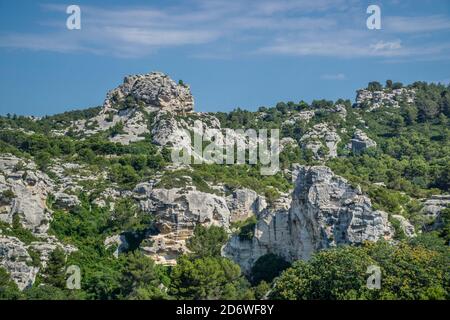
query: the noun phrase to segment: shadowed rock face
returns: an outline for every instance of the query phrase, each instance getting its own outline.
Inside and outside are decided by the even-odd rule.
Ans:
[[[346,180],[341,177],[334,175],[328,167],[322,166],[306,167],[300,166],[297,170],[297,176],[293,193],[289,196],[278,200],[272,208],[266,209],[259,213],[259,219],[255,229],[254,238],[250,241],[241,241],[237,236],[233,237],[224,249],[224,253],[241,265],[244,271],[248,272],[253,264],[259,257],[268,253],[275,253],[290,261],[298,259],[308,259],[312,253],[318,250],[342,244],[357,244],[366,241],[376,241],[380,239],[390,239],[393,234],[393,230],[389,223],[387,214],[373,209],[369,198],[363,195],[360,190],[351,186]]]
[[[354,132],[353,139],[351,139],[351,148],[353,153],[358,154],[359,154],[366,149],[371,147],[375,147],[377,145],[376,142],[369,138],[366,133],[358,129]]]
[[[104,106],[107,110],[131,97],[136,101],[143,103],[145,107],[154,108],[158,108],[172,112],[184,113],[193,111],[194,104],[194,100],[190,90],[189,86],[182,84],[177,84],[165,74],[158,72],[141,75],[134,75],[125,77],[123,84],[109,92],[105,101]]]

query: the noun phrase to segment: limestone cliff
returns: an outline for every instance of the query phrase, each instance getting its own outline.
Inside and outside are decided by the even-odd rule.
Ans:
[[[274,253],[282,256],[289,261],[300,259],[308,259],[314,251],[342,244],[358,244],[364,241],[376,241],[380,239],[390,239],[393,234],[393,230],[388,221],[387,213],[373,209],[370,199],[361,193],[360,188],[354,188],[343,178],[335,175],[328,167],[322,166],[305,167],[301,166],[296,169],[295,189],[292,194],[278,200],[274,206],[265,209],[258,213],[258,221],[255,227],[253,240],[243,240],[235,235],[224,249],[224,254],[230,257],[240,264],[244,271],[248,271],[256,260],[261,256],[268,253]]]

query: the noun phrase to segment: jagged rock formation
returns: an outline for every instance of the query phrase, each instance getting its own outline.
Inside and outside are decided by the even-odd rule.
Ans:
[[[180,254],[187,251],[185,241],[193,234],[193,230],[197,224],[222,226],[228,231],[230,220],[230,212],[224,198],[215,195],[194,190],[184,190],[178,189],[154,189],[145,194],[141,194],[141,198],[140,203],[143,210],[152,214],[155,216],[158,235],[150,235],[141,247],[144,252],[151,257],[158,263],[171,264],[175,263],[176,257]]]
[[[358,154],[365,150],[366,149],[371,147],[375,147],[377,145],[375,141],[369,138],[366,133],[359,129],[357,129],[354,134],[352,139],[351,140],[351,148],[353,153]]]
[[[110,91],[107,95],[104,105],[104,109],[115,109],[122,103],[126,102],[126,99],[133,100],[139,103],[142,102],[144,107],[153,109],[158,108],[172,112],[185,113],[193,111],[194,104],[194,100],[191,94],[189,86],[182,84],[177,84],[165,74],[158,72],[153,72],[148,74],[127,76],[119,87]]]
[[[356,103],[356,107],[362,108],[367,107],[367,111],[371,111],[379,108],[383,106],[389,106],[397,108],[399,107],[399,102],[413,103],[415,98],[415,93],[414,89],[401,88],[392,90],[386,89],[381,90],[383,91],[372,91],[364,89],[357,91]]]
[[[335,128],[331,126],[326,123],[320,123],[315,125],[308,131],[304,134],[300,140],[300,144],[304,149],[308,149],[312,151],[315,159],[318,160],[322,160],[330,158],[333,158],[337,156],[337,146],[341,139],[337,132]]]
[[[46,200],[53,187],[53,183],[47,175],[37,170],[33,162],[25,162],[18,158],[13,156],[0,156],[0,193],[9,190],[13,196],[8,201],[4,201],[0,206],[0,220],[11,224],[15,215],[19,217],[21,222],[24,227],[36,233],[44,233],[48,230],[50,218],[50,212],[46,205]]]
[[[422,210],[423,213],[433,218],[436,218],[439,213],[444,209],[450,207],[450,195],[433,195],[428,199],[424,201],[424,206]]]
[[[450,195],[446,194],[447,195],[433,195],[428,199],[424,201],[424,205],[422,209],[422,213],[428,217],[429,219],[433,221],[432,225],[424,228],[430,230],[435,230],[443,226],[443,220],[441,214],[442,210],[450,208]]]
[[[313,110],[305,110],[307,111],[302,111],[288,119],[283,122],[283,125],[293,125],[297,122],[304,122],[308,123],[315,115],[315,111]]]
[[[67,255],[77,250],[75,247],[68,245],[62,245],[54,236],[41,235],[38,241],[34,241],[27,245],[15,237],[9,236],[5,236],[0,234],[0,266],[6,269],[11,276],[12,280],[15,281],[19,289],[22,290],[31,286],[34,282],[37,275],[41,268],[45,268],[50,255],[57,247],[61,248]],[[39,260],[34,262],[29,253],[32,249],[38,256]]]
[[[145,139],[145,135],[150,133],[149,124],[149,114],[159,111],[162,111],[173,114],[188,114],[193,111],[194,101],[189,86],[182,84],[177,84],[165,74],[158,72],[141,75],[134,75],[125,77],[123,84],[108,92],[101,111],[98,115],[89,119],[77,121],[72,128],[75,132],[81,133],[84,135],[91,135],[102,131],[113,130],[109,140],[126,145],[132,142],[140,141]],[[174,129],[174,123],[170,128]]]
[[[36,252],[39,256],[39,262],[44,268],[50,254],[56,247],[60,247],[68,254],[76,250],[74,247],[61,244],[56,238],[47,234],[52,215],[52,211],[47,207],[47,198],[54,192],[56,196],[56,200],[60,208],[67,208],[80,202],[75,196],[68,195],[62,192],[57,192],[58,188],[46,174],[36,169],[36,165],[32,161],[20,159],[10,155],[2,155],[0,159],[0,194],[2,194],[0,201],[0,221],[7,224],[10,230],[16,220],[24,228],[31,231],[36,240],[27,245],[15,237],[2,235],[0,229],[0,264],[11,274],[12,278],[21,290],[33,284],[40,267],[33,265],[29,250]]]
[[[324,166],[305,167],[301,166],[297,170],[297,176],[293,194],[277,200],[274,206],[263,210],[258,215],[258,221],[255,227],[254,237],[251,241],[240,239],[238,235],[233,237],[224,249],[224,254],[236,261],[247,273],[255,261],[261,256],[268,253],[274,253],[282,256],[289,261],[309,258],[314,251],[342,244],[356,244],[365,241],[376,241],[380,239],[390,239],[394,232],[388,221],[387,213],[373,209],[369,198],[361,193],[360,189],[352,187],[345,179],[333,174],[329,168]]]
[[[266,206],[264,199],[251,190],[247,189],[237,189],[227,198],[209,193],[201,192],[192,187],[184,189],[179,188],[173,189],[153,189],[147,185],[141,184],[134,190],[143,210],[154,215],[156,222],[157,234],[150,234],[141,246],[143,252],[154,259],[156,263],[169,264],[174,264],[176,259],[179,255],[188,251],[186,247],[186,240],[191,236],[196,225],[201,224],[206,226],[215,225],[223,227],[229,232],[230,223],[248,218]]]
[[[39,270],[37,266],[32,266],[32,259],[27,250],[25,244],[15,237],[5,237],[0,235],[0,265],[6,269],[10,275],[12,280],[16,283],[19,289],[22,290],[32,285]]]

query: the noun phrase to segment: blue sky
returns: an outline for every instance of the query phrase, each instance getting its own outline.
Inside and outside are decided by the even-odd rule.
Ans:
[[[155,71],[162,71],[191,85],[198,111],[228,111],[238,107],[253,110],[260,106],[271,106],[280,101],[310,101],[317,98],[336,99],[340,97],[354,99],[355,90],[375,79],[383,83],[387,79],[408,83],[418,80],[441,82],[450,82],[450,1],[437,0],[405,1],[396,0],[374,1],[339,0],[265,0],[105,1],[77,1],[73,2],[18,0],[0,0],[0,114],[12,113],[31,115],[42,115],[101,105],[107,91],[120,84],[125,75]],[[81,30],[67,30],[66,25],[66,6],[77,3],[81,8]],[[367,8],[371,3],[381,6],[381,30],[370,30],[366,28]]]

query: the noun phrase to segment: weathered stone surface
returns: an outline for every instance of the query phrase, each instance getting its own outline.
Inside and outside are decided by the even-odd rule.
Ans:
[[[0,156],[0,187],[0,191],[9,190],[15,195],[8,203],[3,202],[0,206],[0,220],[11,224],[15,215],[19,217],[21,224],[26,228],[35,233],[45,233],[48,229],[51,216],[46,204],[46,200],[54,186],[53,183],[47,175],[39,171],[35,171],[35,165],[30,162],[23,162],[18,158],[11,156]]]
[[[303,135],[300,141],[302,148],[311,150],[313,153],[315,159],[319,160],[323,160],[329,158],[333,158],[337,156],[337,146],[341,139],[337,133],[334,127],[332,127],[326,123],[320,123],[315,125]],[[328,152],[319,152],[322,150],[326,150]]]
[[[104,244],[107,249],[113,245],[116,245],[116,248],[113,254],[116,258],[118,257],[120,253],[126,251],[129,247],[129,245],[124,234],[119,234],[118,235],[114,235],[109,237],[105,239]]]
[[[193,111],[194,104],[194,100],[191,94],[189,86],[182,84],[177,84],[165,74],[158,72],[141,75],[134,75],[125,77],[123,84],[108,93],[104,104],[104,108],[114,108],[115,105],[130,97],[139,102],[143,102],[146,107],[155,108],[159,108],[167,111],[184,113]]]
[[[368,107],[367,111],[371,111],[379,108],[383,106],[389,106],[397,108],[399,107],[399,102],[403,101],[407,103],[413,103],[415,98],[415,90],[407,88],[401,88],[392,90],[384,89],[381,91],[371,91],[364,89],[357,91],[356,102],[356,107],[360,108],[366,106]]]
[[[367,148],[374,147],[377,145],[375,141],[369,138],[366,134],[366,133],[359,129],[356,129],[356,130],[353,136],[353,139],[351,139],[351,148],[353,153],[358,154],[367,149]]]
[[[141,208],[145,211],[151,213],[155,216],[158,235],[151,235],[145,240],[141,246],[142,251],[152,258],[158,263],[169,264],[174,264],[177,256],[182,253],[187,252],[185,241],[193,234],[193,230],[198,223],[206,226],[215,225],[221,226],[229,231],[230,213],[225,199],[215,195],[194,190],[172,189],[153,189],[147,199],[140,200]]]
[[[78,198],[78,197],[74,195],[70,195],[62,192],[57,192],[53,194],[54,198],[54,202],[53,206],[56,208],[65,209],[72,209],[80,205],[81,205],[81,203]]]
[[[230,221],[232,222],[245,220],[250,217],[257,214],[260,210],[261,197],[254,191],[249,189],[239,189],[234,191],[232,195],[231,195],[226,198],[228,209],[230,210],[231,216]]]
[[[54,192],[58,204],[65,208],[79,204],[78,198],[56,191],[58,187],[47,175],[36,169],[36,165],[32,161],[20,159],[10,155],[0,155],[0,192],[7,190],[14,195],[11,199],[0,201],[0,220],[12,225],[14,217],[18,217],[19,222],[23,228],[30,230],[38,240],[26,245],[15,237],[2,236],[0,231],[0,265],[4,266],[21,290],[33,284],[40,267],[32,266],[29,249],[39,254],[41,266],[45,267],[47,261],[50,254],[56,247],[60,247],[68,254],[76,250],[74,247],[62,244],[53,236],[47,234],[52,213],[46,203],[47,197]]]
[[[415,237],[416,235],[414,226],[404,217],[400,215],[392,215],[392,218],[396,220],[400,223],[400,227],[407,237]]]
[[[224,254],[235,260],[245,271],[249,271],[253,263],[261,256],[268,253],[274,253],[282,256],[289,261],[300,259],[308,259],[312,253],[318,250],[342,244],[356,244],[365,241],[376,241],[380,239],[390,239],[393,234],[393,230],[388,221],[387,213],[373,209],[369,198],[362,194],[360,190],[354,188],[344,179],[333,174],[329,168],[324,166],[305,167],[300,166],[296,175],[295,189],[291,195],[287,195],[278,200],[272,207],[266,209],[259,213],[254,237],[251,241],[241,240],[235,235],[224,249]]]
[[[441,214],[442,210],[447,209],[445,208],[450,208],[450,195],[446,194],[447,195],[434,195],[430,198],[424,201],[424,206],[422,209],[422,213],[429,217],[434,222],[430,225],[423,228],[427,231],[435,230],[443,227],[443,220]]]
[[[306,110],[293,115],[292,117],[288,119],[283,122],[283,125],[293,125],[298,122],[304,122],[308,123],[315,115],[315,111],[313,110]]]
[[[441,211],[446,208],[450,208],[450,195],[433,195],[428,199],[424,201],[424,206],[421,212],[433,218],[436,218]]]
[[[24,243],[14,237],[8,237],[0,235],[0,265],[10,274],[11,278],[17,285],[20,290],[30,287],[34,282],[39,269],[40,268],[32,266],[32,259],[29,254]]]

